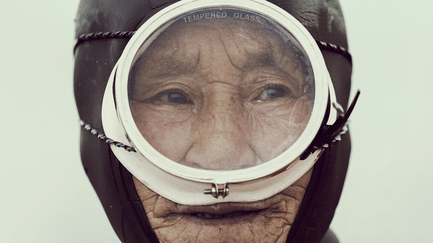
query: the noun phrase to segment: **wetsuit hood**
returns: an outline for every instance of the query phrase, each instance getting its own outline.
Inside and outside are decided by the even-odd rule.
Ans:
[[[84,128],[81,131],[81,157],[85,171],[101,202],[113,228],[122,242],[158,242],[135,189],[131,174],[126,170],[113,154],[106,142],[99,139]],[[350,136],[346,133],[340,142],[335,143],[326,150],[314,167],[313,174],[294,223],[287,238],[287,242],[320,242],[328,230],[340,197],[346,174],[350,152]],[[108,78],[128,41],[128,36],[114,36],[99,34],[99,38],[92,38],[78,42],[74,49],[75,64],[74,77],[74,85],[75,97],[80,119],[99,131],[103,132],[101,117],[101,110],[103,97]],[[131,0],[127,1],[103,0],[81,0],[76,19],[76,38],[90,34],[134,31],[155,13],[175,1],[159,0]],[[344,21],[339,3],[335,1],[303,1],[299,0],[291,1],[274,0],[270,1],[285,10],[302,23],[316,40],[336,45],[348,49]],[[322,50],[328,70],[334,85],[338,102],[346,109],[348,101],[351,81],[351,63],[348,58],[334,51]]]

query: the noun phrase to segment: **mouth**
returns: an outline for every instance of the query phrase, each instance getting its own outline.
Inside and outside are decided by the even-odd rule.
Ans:
[[[142,203],[150,223],[158,238],[163,242],[209,242],[209,239],[221,242],[284,242],[289,231],[294,221],[301,201],[305,191],[306,183],[288,188],[284,191],[269,198],[260,201],[250,202],[228,202],[210,205],[184,205],[173,202],[155,193],[134,179]]]
[[[201,206],[194,206],[178,205],[177,210],[170,215],[175,216],[179,216],[187,220],[191,220],[195,222],[208,223],[227,223],[227,224],[244,221],[248,222],[257,216],[267,214],[272,212],[276,205],[268,203],[262,202],[255,202],[251,203],[225,203],[213,205]]]
[[[199,243],[212,241],[225,242],[280,242],[288,232],[290,230],[291,220],[286,217],[293,214],[287,214],[282,208],[285,204],[278,201],[270,200],[248,203],[223,203],[214,205],[198,206],[177,205],[164,212],[164,216],[157,218],[154,217],[150,218],[158,237],[164,238],[168,242],[194,242]]]
[[[197,213],[189,214],[192,216],[197,217],[203,219],[214,219],[231,218],[238,217],[242,216],[255,214],[261,212],[258,210],[256,211],[247,211],[233,212],[224,214],[220,214],[202,213]]]

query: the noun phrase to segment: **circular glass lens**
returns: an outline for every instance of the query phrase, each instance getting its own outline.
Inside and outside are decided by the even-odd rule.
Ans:
[[[204,8],[180,15],[167,22],[147,37],[136,54],[130,69],[128,84],[128,95],[131,112],[135,123],[143,138],[160,153],[171,160],[189,167],[210,170],[234,170],[248,168],[265,163],[280,155],[294,144],[305,130],[310,119],[314,103],[315,89],[313,71],[307,55],[301,45],[288,30],[284,28],[270,17],[245,9],[228,7]]]

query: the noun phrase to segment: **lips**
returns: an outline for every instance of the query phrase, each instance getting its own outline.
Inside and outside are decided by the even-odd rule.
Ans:
[[[196,208],[193,206],[184,211],[186,213],[173,213],[169,215],[171,216],[165,218],[173,222],[182,222],[189,226],[197,229],[203,226],[215,226],[220,227],[220,226],[241,228],[247,226],[245,225],[250,225],[254,222],[263,220],[263,219],[271,216],[273,210],[268,210],[268,208],[263,209],[259,210],[253,207],[245,207],[243,204],[242,211],[238,205],[235,209],[230,209],[223,207],[219,209],[214,209],[216,205],[207,206],[198,208]]]
[[[210,219],[230,218],[241,216],[248,214],[250,213],[248,212],[232,212],[234,213],[221,214],[217,214],[201,213],[191,214],[191,215],[199,218]],[[254,212],[256,212],[255,210]]]
[[[257,216],[260,214],[269,212],[275,206],[275,202],[272,200],[264,200],[264,201],[249,203],[225,203],[213,205],[203,206],[191,206],[179,205],[169,214],[172,216],[179,216],[191,219],[210,221],[214,220],[230,222],[230,220],[239,219],[245,219]]]

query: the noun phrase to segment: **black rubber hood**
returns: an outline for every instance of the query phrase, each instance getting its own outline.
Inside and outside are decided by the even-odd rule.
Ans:
[[[107,143],[99,139],[83,128],[81,132],[81,155],[83,166],[96,192],[113,227],[122,242],[159,242],[151,228],[134,186],[131,174],[124,168],[112,153]],[[346,174],[350,153],[350,138],[348,133],[342,136],[342,141],[335,143],[326,150],[314,167],[313,175],[294,224],[286,242],[302,242],[309,243],[320,242],[328,230],[340,197]],[[80,118],[102,133],[101,110],[103,96],[109,76],[128,41],[128,36],[113,38],[105,34],[105,38],[96,38],[78,42],[74,49],[75,64],[74,77],[75,98]],[[127,1],[111,0],[81,0],[76,19],[76,39],[83,35],[96,33],[134,31],[151,16],[174,1],[160,0],[131,0]],[[303,1],[299,0],[289,1],[276,0],[271,2],[286,10],[303,24],[317,41],[327,42],[348,49],[344,20],[339,3],[335,0]],[[334,84],[338,102],[346,109],[351,83],[352,62],[347,57],[335,51],[322,50],[330,74]]]

